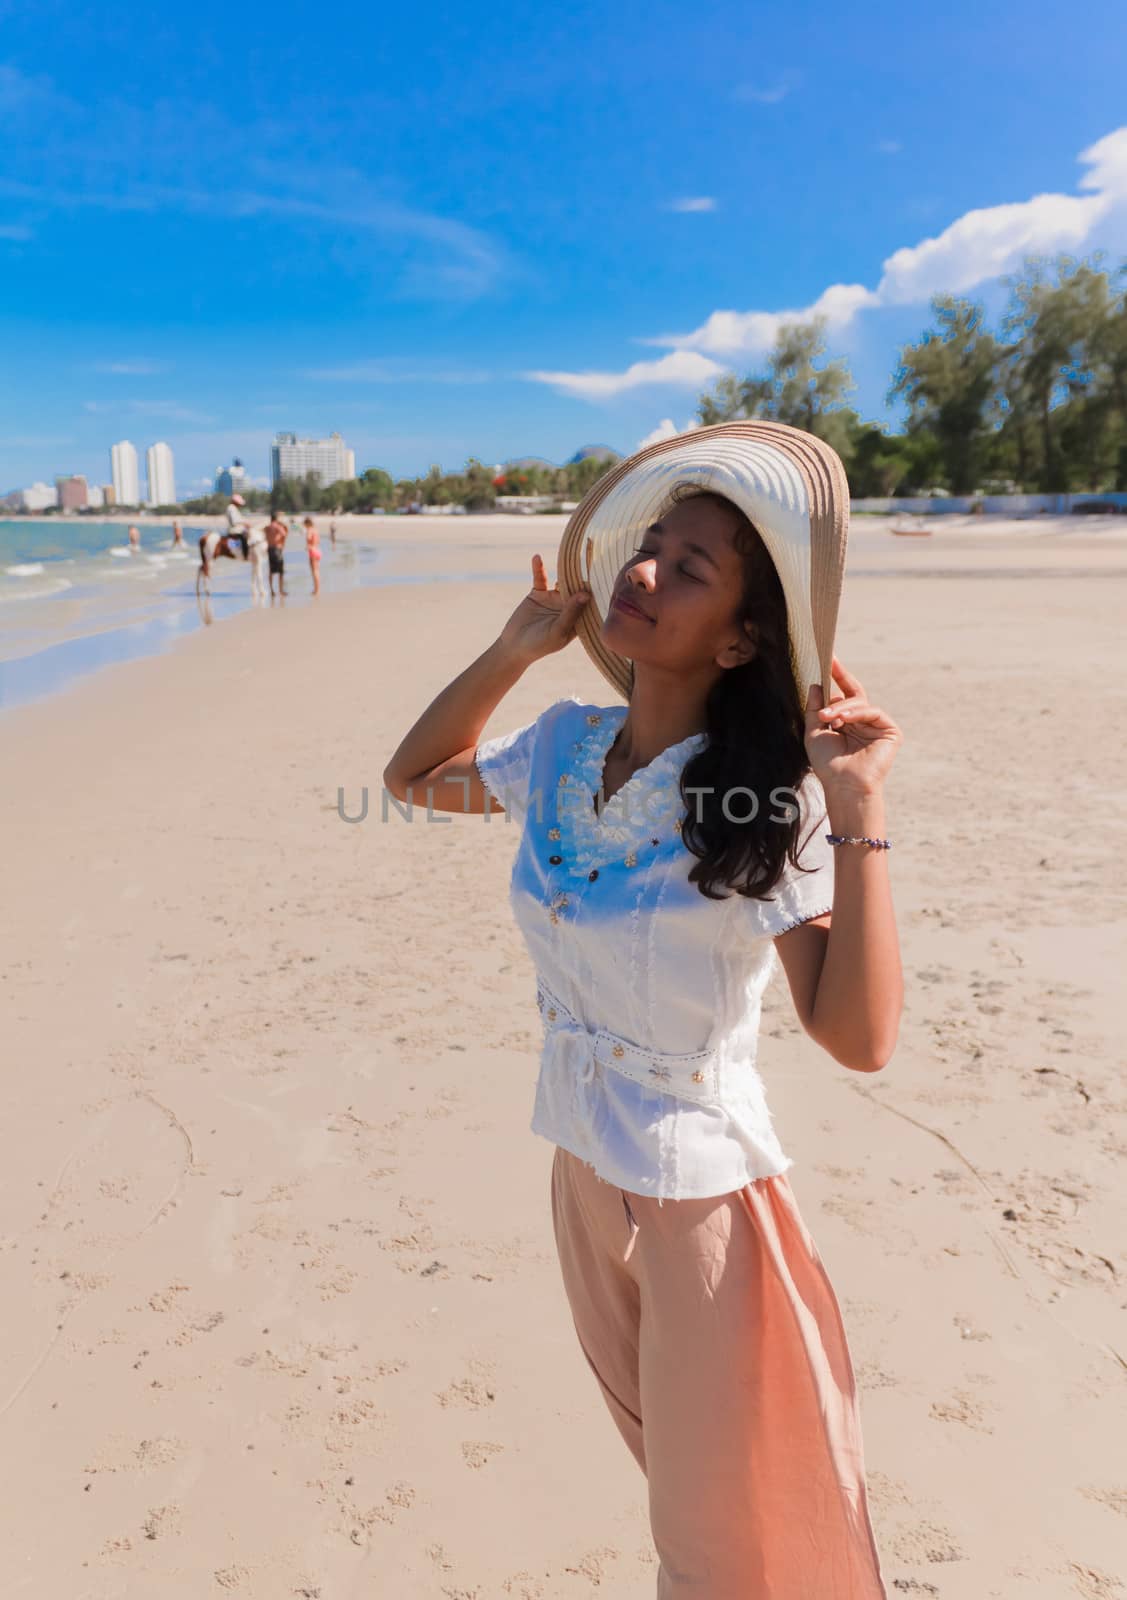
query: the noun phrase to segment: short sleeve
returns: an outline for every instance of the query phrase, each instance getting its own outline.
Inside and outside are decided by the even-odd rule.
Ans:
[[[576,704],[574,697],[556,701],[530,723],[478,744],[474,759],[478,774],[486,790],[508,811],[522,819],[529,808],[534,759],[561,715]]]
[[[747,898],[745,904],[749,914],[744,926],[751,937],[776,937],[803,922],[832,911],[834,882],[834,847],[827,842],[825,835],[829,830],[823,788],[812,772],[804,778],[797,791],[780,791],[781,802],[771,814],[781,816],[785,806],[797,797],[800,809],[798,868],[786,861],[779,881],[770,892],[773,898],[762,900]]]

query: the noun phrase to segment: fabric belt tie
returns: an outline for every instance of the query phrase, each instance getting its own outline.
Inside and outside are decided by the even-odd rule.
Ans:
[[[540,980],[537,986],[537,1002],[545,1028],[545,1045],[563,1053],[561,1062],[587,1109],[591,1110],[591,1088],[600,1066],[618,1073],[649,1088],[703,1104],[721,1104],[721,1061],[718,1052],[708,1051],[683,1054],[659,1052],[638,1045],[606,1029],[590,1029]],[[751,1083],[757,1079],[754,1069],[749,1068]]]

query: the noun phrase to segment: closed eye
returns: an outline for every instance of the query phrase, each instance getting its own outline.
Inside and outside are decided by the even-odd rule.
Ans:
[[[681,563],[678,569],[691,579],[692,581],[701,582],[705,581],[690,571],[684,563]],[[632,553],[651,557],[656,556],[661,552],[649,551],[639,548]]]

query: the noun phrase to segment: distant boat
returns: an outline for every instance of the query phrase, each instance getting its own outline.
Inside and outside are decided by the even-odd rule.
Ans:
[[[932,532],[931,528],[922,526],[914,525],[903,526],[893,525],[890,531],[895,535],[904,536],[930,536]]]

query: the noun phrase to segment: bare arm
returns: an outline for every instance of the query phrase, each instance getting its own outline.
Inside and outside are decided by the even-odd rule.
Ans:
[[[865,846],[839,846],[835,855],[832,917],[813,918],[777,938],[776,945],[801,1025],[836,1061],[855,1070],[875,1071],[887,1064],[895,1048],[903,1002],[903,980],[886,851]],[[840,835],[884,837],[885,817],[880,796],[867,806],[828,808],[827,830]]]
[[[557,587],[548,588],[542,557],[532,556],[533,587],[516,609],[497,639],[439,693],[407,732],[384,769],[383,784],[398,799],[429,803],[436,810],[475,814],[504,809],[484,788],[473,761],[482,729],[501,700],[534,661],[564,647],[575,635],[575,621],[588,593],[580,590],[564,601]]]
[[[903,1005],[903,975],[885,850],[860,844],[836,846],[832,916],[809,920],[777,938],[776,945],[802,1026],[835,1059],[852,1070],[879,1071],[894,1053]],[[867,702],[862,686],[834,659],[834,676],[847,692],[823,709],[821,691],[814,687],[807,709],[807,748],[826,795],[828,832],[858,838],[885,837],[884,780],[902,736],[888,714]]]

